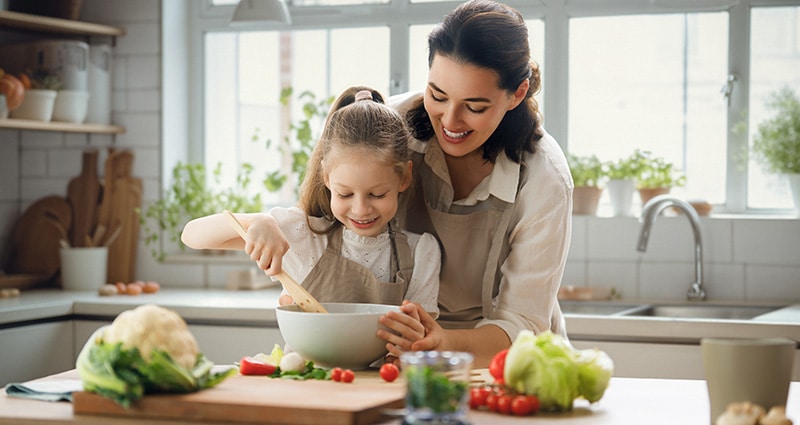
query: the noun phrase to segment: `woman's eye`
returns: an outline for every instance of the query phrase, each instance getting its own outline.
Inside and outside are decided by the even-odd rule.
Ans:
[[[349,194],[337,193],[337,197],[342,198],[340,199],[345,199],[353,196],[351,195],[353,194]]]
[[[467,106],[467,108],[470,112],[478,114],[484,113],[488,108],[489,107],[476,108],[470,107],[472,106]]]
[[[436,102],[443,102],[444,100],[444,98],[440,98],[436,96],[432,91],[430,95],[432,100]]]
[[[386,193],[378,194],[370,194],[370,196],[377,199],[381,199],[385,197],[388,192],[384,192]]]

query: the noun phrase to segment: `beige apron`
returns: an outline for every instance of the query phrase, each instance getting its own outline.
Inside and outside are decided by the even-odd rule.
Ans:
[[[413,259],[406,235],[401,232],[395,232],[390,225],[389,230],[392,251],[391,270],[392,282],[380,282],[371,270],[341,255],[344,226],[340,227],[329,234],[327,247],[324,253],[303,282],[302,286],[321,302],[337,302],[370,303],[400,305],[406,293],[413,269]]]
[[[442,246],[442,263],[439,298],[440,315],[438,321],[444,328],[473,328],[477,322],[484,318],[493,319],[493,298],[497,295],[500,281],[500,256],[509,252],[507,233],[512,209],[508,203],[493,198],[481,204],[482,210],[464,214],[436,211],[425,199],[439,195],[426,193],[422,182],[434,177],[429,167],[418,167],[421,173],[428,173],[417,178],[413,198],[402,210],[406,215],[401,217],[400,227],[416,233],[428,232],[437,237]],[[424,160],[421,154],[415,154],[415,163]],[[476,288],[475,281],[481,282],[481,286]],[[446,258],[455,256],[459,258]]]

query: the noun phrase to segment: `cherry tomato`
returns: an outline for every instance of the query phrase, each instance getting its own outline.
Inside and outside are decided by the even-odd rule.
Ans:
[[[497,353],[492,359],[489,366],[489,372],[496,380],[504,378],[504,370],[505,360],[508,353],[508,349],[504,349]]]
[[[488,389],[484,387],[474,387],[470,389],[470,407],[474,409],[487,405],[487,399],[490,393]]]
[[[527,396],[521,395],[517,395],[512,398],[511,403],[511,411],[514,415],[521,416],[525,416],[532,413],[532,408],[531,403]]]
[[[338,367],[334,367],[331,371],[331,378],[333,381],[340,382],[342,379],[343,370],[342,369]]]
[[[512,395],[502,395],[498,397],[497,404],[497,412],[504,414],[508,414],[511,413],[511,409]]]
[[[384,363],[380,368],[379,374],[384,381],[388,382],[392,382],[398,378],[399,374],[399,370],[395,364],[391,363]]]
[[[354,381],[355,376],[353,371],[349,369],[345,369],[342,373],[341,377],[341,381],[345,383],[350,383]]]
[[[537,396],[535,395],[527,395],[526,397],[531,407],[531,412],[529,413],[535,413],[539,411],[540,407],[540,402]]]
[[[487,408],[491,411],[497,411],[497,404],[499,396],[493,393],[489,393],[487,396],[486,400],[486,404]]]
[[[270,375],[274,373],[277,369],[275,365],[274,365],[257,360],[249,356],[244,356],[240,361],[239,371],[243,375]]]

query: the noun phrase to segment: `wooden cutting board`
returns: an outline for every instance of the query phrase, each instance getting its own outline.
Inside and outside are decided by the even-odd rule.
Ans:
[[[86,240],[87,236],[91,236],[95,228],[97,221],[98,204],[100,199],[100,183],[97,172],[98,150],[88,150],[83,153],[82,169],[80,175],[71,179],[68,184],[67,191],[67,198],[71,205],[73,222],[69,233],[71,245],[81,247],[89,245]]]
[[[255,376],[234,375],[213,388],[190,394],[147,395],[128,409],[123,408],[112,401],[95,394],[83,392],[73,393],[73,413],[78,414],[121,416],[145,420],[159,418],[231,423],[268,424],[310,424],[351,425],[372,424],[384,418],[381,410],[401,408],[404,404],[405,386],[402,380],[389,383],[382,381],[375,371],[358,371],[353,383],[311,380],[297,381]]]
[[[27,208],[16,222],[11,238],[8,263],[5,272],[9,274],[24,274],[45,276],[49,279],[55,277],[60,269],[60,247],[59,240],[62,236],[54,222],[58,222],[66,233],[70,227],[72,221],[71,208],[66,198],[58,196],[47,196],[36,201]]]

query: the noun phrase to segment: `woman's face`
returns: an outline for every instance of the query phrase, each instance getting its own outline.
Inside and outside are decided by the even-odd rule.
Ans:
[[[332,160],[325,176],[325,184],[331,193],[331,210],[335,218],[344,224],[346,228],[361,236],[372,237],[376,236],[385,230],[388,222],[394,217],[397,211],[399,194],[409,186],[409,178],[400,177],[395,168],[359,150],[346,149],[345,152],[339,152],[325,161]],[[411,165],[409,161],[406,177],[410,176]]]
[[[429,69],[428,83],[424,96],[424,106],[430,118],[439,143],[445,154],[455,157],[463,157],[478,150],[495,131],[507,111],[513,109],[522,101],[527,90],[527,80],[522,83],[515,93],[498,88],[498,76],[493,70],[457,62],[446,56],[436,54]]]

